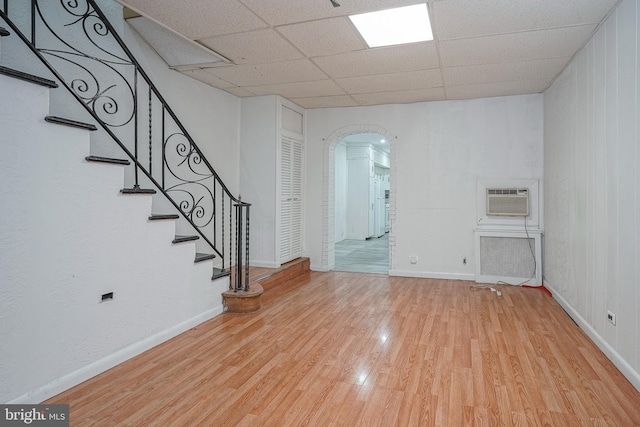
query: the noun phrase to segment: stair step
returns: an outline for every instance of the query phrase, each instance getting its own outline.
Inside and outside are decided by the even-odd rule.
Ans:
[[[106,163],[124,165],[129,165],[131,161],[124,159],[110,158],[106,157],[94,156],[88,156],[84,158],[86,161],[95,162]]]
[[[196,253],[195,260],[194,262],[196,263],[204,261],[213,259],[216,257],[215,254],[200,253]]]
[[[10,32],[3,27],[0,27],[0,37],[10,36]]]
[[[92,131],[96,131],[97,127],[93,124],[77,121],[56,116],[46,116],[45,121],[52,123],[64,125],[74,127],[80,128]]]
[[[197,240],[199,239],[199,236],[195,235],[187,236],[189,235],[176,235],[172,243],[179,243]]]
[[[137,187],[133,186],[135,187],[122,189],[119,191],[123,194],[156,194],[156,190],[154,189],[148,189]]]
[[[251,277],[253,281],[258,282],[267,290],[271,289],[276,286],[282,285],[293,286],[308,281],[310,278],[310,262],[309,258],[299,258],[283,265],[279,268],[257,277]]]
[[[228,276],[231,274],[230,270],[221,269],[213,267],[213,274],[211,280],[215,280],[222,277]]]
[[[59,86],[55,81],[37,76],[20,71],[10,68],[0,66],[0,73],[8,76],[23,80],[36,84],[51,88],[56,88]]]
[[[149,220],[172,220],[179,219],[179,215],[177,214],[154,214],[148,217]]]
[[[261,310],[262,306],[261,301],[261,297],[264,292],[264,290],[261,285],[257,283],[253,283],[249,291],[239,291],[229,290],[222,293],[224,307],[226,313],[243,314],[250,314]]]

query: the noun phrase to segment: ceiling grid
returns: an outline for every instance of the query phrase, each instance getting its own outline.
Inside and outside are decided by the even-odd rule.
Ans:
[[[306,108],[321,108],[478,98],[543,92],[550,85],[616,4],[618,0],[427,0],[435,40],[410,44],[369,49],[349,19],[350,15],[419,3],[419,0],[337,0],[341,7],[334,7],[328,0],[185,0],[120,0],[122,4],[143,16],[137,19],[149,19],[183,36],[199,47],[203,46],[228,59],[219,63],[175,68],[187,75],[240,97],[273,94],[278,94]]]

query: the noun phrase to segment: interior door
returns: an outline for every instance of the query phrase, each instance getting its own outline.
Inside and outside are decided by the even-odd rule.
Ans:
[[[302,253],[302,153],[303,146],[301,141],[283,137],[281,143],[281,160],[280,177],[281,183],[280,224],[280,262],[284,263],[300,257]]]

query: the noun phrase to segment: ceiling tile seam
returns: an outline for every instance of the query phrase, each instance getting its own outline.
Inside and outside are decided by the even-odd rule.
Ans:
[[[595,22],[593,23],[587,23],[549,27],[544,28],[527,30],[496,33],[476,35],[465,37],[451,38],[447,38],[439,39],[439,41],[453,41],[466,40],[479,39],[499,36],[530,33],[569,28],[588,27],[596,25],[597,26],[601,23]]]
[[[430,90],[431,89],[445,88],[445,84],[441,85],[433,86],[410,87],[399,89],[388,90],[368,91],[364,92],[358,91],[347,91],[347,94],[352,95],[374,94],[391,93],[407,91],[414,91],[424,89]]]
[[[494,82],[484,82],[467,84],[463,84],[453,85],[454,84],[446,85],[451,88],[474,87],[489,85],[501,85],[511,83],[524,83],[543,82],[550,81],[549,77],[544,79],[531,79],[511,81],[506,81],[502,80]]]
[[[299,99],[325,99],[338,97],[342,97],[346,96],[350,98],[353,102],[358,102],[349,94],[344,94],[342,95],[326,95],[314,96],[298,97],[292,98],[292,100]]]
[[[241,0],[235,0],[244,7],[251,13],[256,17],[257,17],[259,21],[263,22],[267,27],[271,27],[271,25],[267,22],[255,11]]]
[[[237,2],[241,4],[249,10],[255,15],[263,22],[269,27],[272,28],[303,23],[316,21],[324,19],[328,19],[329,18],[310,19],[312,20],[302,21],[298,21],[284,24],[274,25],[266,21],[255,11],[249,6],[245,4],[242,0],[236,0]],[[343,15],[337,15],[340,16],[345,16]]]
[[[425,89],[427,90],[443,88],[444,90],[444,86],[435,86],[437,87],[421,88],[415,88],[399,89],[383,91],[371,92],[363,92],[361,93],[355,92],[348,95],[364,95],[385,94],[391,94],[405,92],[409,92],[416,91],[421,89]]]
[[[229,60],[230,64],[238,66],[248,65],[267,64],[297,60],[304,59],[308,59],[308,56],[303,52],[293,43],[285,36],[273,27],[269,27],[248,31],[243,31],[235,33],[231,33],[209,37],[205,37],[195,40],[194,42],[198,43],[210,50],[223,57]],[[215,50],[205,45],[202,40],[209,38],[226,37],[225,36],[246,34],[265,30],[270,29],[274,31],[274,33],[290,46],[297,52],[300,54],[300,58],[290,59],[286,59],[275,61],[271,61],[267,62],[263,61],[257,62],[253,62],[237,63],[219,53]]]
[[[618,0],[614,6],[609,11],[596,26],[593,30],[580,46],[573,54],[562,68],[561,68],[545,90],[549,89],[553,84],[561,75],[565,70],[573,61],[576,57],[588,44],[599,30],[605,23],[612,14],[616,11],[618,6],[623,0]]]
[[[298,52],[302,55],[302,57],[307,59],[311,59],[311,57],[307,55],[306,54],[306,53],[287,37],[282,33],[278,30],[278,27],[272,27],[273,30],[284,40]],[[324,74],[324,70],[319,69],[323,72]],[[317,68],[317,64],[313,64],[316,66]],[[326,75],[329,77],[331,76]]]
[[[470,83],[446,83],[445,86],[450,89],[453,89],[457,87],[471,86],[494,85],[500,84],[501,85],[518,84],[522,84],[530,82],[540,82],[552,80],[552,76],[548,78],[535,79],[503,80],[481,81]]]
[[[307,61],[311,62],[314,67],[319,71],[326,76],[327,80],[333,78],[325,72],[318,64],[313,61],[313,58],[309,58],[302,53],[303,57],[299,58],[278,60],[265,62],[266,61],[254,62],[238,63],[232,62],[224,66],[204,68],[201,69],[205,69],[213,70],[220,69],[226,69],[232,67],[254,67],[264,65],[280,64],[284,63],[302,61]]]
[[[440,40],[437,35],[438,33],[436,23],[436,19],[434,9],[433,0],[428,0],[428,7],[431,29],[432,29],[433,39],[435,43],[436,57],[437,57],[438,65],[437,69],[440,71],[440,75],[442,83],[443,91],[445,99],[447,98],[447,88],[444,82],[443,63],[441,58],[440,49]]]
[[[217,75],[212,73],[207,73],[220,80],[221,80],[229,85],[225,88],[234,87],[238,87],[237,85],[229,81],[222,78]],[[198,68],[198,70],[202,70],[202,71],[214,68],[220,69],[221,68],[227,68],[233,65],[229,65],[226,67],[220,67],[202,68]],[[192,78],[196,78],[190,76],[183,72],[176,70],[177,71],[182,73],[182,74]],[[213,87],[219,88],[209,83],[206,84],[208,84]],[[193,71],[195,70],[191,70],[189,71]]]
[[[347,91],[330,78],[319,80],[310,80],[297,82],[283,83],[270,84],[262,85],[257,85],[243,86],[242,88],[248,91],[251,91],[251,88],[257,88],[273,86],[283,86],[301,83],[314,83],[319,82],[332,81],[339,89],[343,91],[343,94],[329,95],[326,96],[337,96],[350,95]]]
[[[566,58],[568,62],[568,60],[572,57],[568,56],[548,56],[540,58],[528,59],[504,60],[505,61],[492,62],[474,63],[462,65],[442,66],[441,69],[443,70],[447,69],[460,68],[468,68],[480,66],[485,66],[509,64],[513,64],[522,63],[544,61],[554,59],[559,59]]]
[[[334,77],[334,79],[348,79],[365,77],[369,77],[388,76],[398,74],[412,73],[426,71],[433,71],[440,70],[444,67],[440,66],[441,67],[421,68],[413,68],[408,70],[400,71],[394,71],[385,73],[373,74],[368,74],[349,76]]]
[[[552,56],[546,56],[538,58],[534,58],[527,60],[510,61],[485,63],[486,62],[474,62],[462,65],[457,65],[447,66],[441,67],[442,70],[450,68],[463,67],[468,67],[490,65],[505,64],[524,61],[524,62],[533,61],[538,61],[554,59],[569,58],[568,56],[564,55],[554,55]]]
[[[322,58],[328,58],[354,54],[364,53],[364,52],[380,50],[390,50],[396,47],[403,47],[427,43],[431,42],[416,42],[414,43],[408,43],[397,45],[386,46],[370,48],[366,47],[362,49],[358,49],[346,51],[340,53],[336,53],[324,55],[315,55],[308,57],[309,59]]]

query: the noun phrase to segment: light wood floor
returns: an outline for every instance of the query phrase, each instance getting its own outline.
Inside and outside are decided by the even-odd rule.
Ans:
[[[502,286],[502,297],[488,290],[470,289],[471,282],[389,277],[385,275],[331,272],[313,274],[310,282],[285,291],[275,286],[265,297],[262,311],[249,316],[223,314],[54,398],[48,403],[70,403],[72,426],[331,426],[526,426],[640,426],[640,395],[547,294],[539,290]]]

